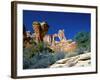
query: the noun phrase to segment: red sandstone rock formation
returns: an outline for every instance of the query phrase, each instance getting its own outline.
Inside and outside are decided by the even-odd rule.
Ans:
[[[43,41],[43,37],[47,34],[49,26],[48,25],[46,22],[38,23],[40,22],[33,22],[33,29],[35,34],[36,40],[37,43]]]
[[[42,32],[41,26],[39,22],[33,22],[32,26],[33,24],[33,29],[35,34],[36,40],[37,43],[43,41],[42,34],[41,36]]]

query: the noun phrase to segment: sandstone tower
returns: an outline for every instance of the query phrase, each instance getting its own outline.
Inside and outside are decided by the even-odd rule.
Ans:
[[[35,39],[37,43],[43,41],[42,34],[41,36],[42,32],[41,26],[39,22],[35,21],[36,22],[32,22],[34,23],[32,24],[35,35],[36,39]]]
[[[36,21],[34,22],[32,23],[34,24],[32,24],[35,35],[35,40],[37,43],[43,41],[43,37],[47,34],[49,27],[47,23],[45,22],[40,23]]]

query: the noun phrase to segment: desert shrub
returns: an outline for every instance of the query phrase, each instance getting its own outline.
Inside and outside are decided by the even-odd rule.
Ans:
[[[23,52],[23,68],[25,69],[29,68],[30,64],[30,58],[33,53],[32,53],[31,49],[27,48],[26,50],[24,47]]]
[[[56,61],[64,58],[64,54],[62,53],[46,53],[49,51],[45,51],[41,53],[38,54],[40,55],[35,55],[35,56],[31,58],[31,64],[30,68],[46,68],[50,66],[50,65],[55,63]]]
[[[80,55],[81,54],[85,52],[90,52],[91,51],[91,47],[90,42],[91,44],[90,37],[90,33],[88,32],[80,32],[76,34],[74,38],[75,42],[76,41],[78,45],[76,46],[78,46],[77,51]]]
[[[55,62],[56,61],[52,59],[52,55],[46,54],[48,55],[45,55],[41,54],[43,55],[38,55],[36,58],[36,56],[32,58],[31,64],[32,62],[32,64],[30,68],[45,68],[49,66],[51,64]],[[36,62],[33,61],[34,59],[35,61]],[[51,54],[51,53],[50,52],[50,54]]]
[[[24,55],[23,53],[23,57],[28,58],[29,58],[33,55],[33,51],[29,48],[24,48],[23,51]]]
[[[65,58],[73,57],[74,56],[78,55],[78,52],[76,51],[72,51],[74,52],[67,52],[65,56]]]
[[[24,52],[25,52],[23,62],[24,65],[23,65],[24,67],[23,67],[24,69],[33,69],[33,68],[46,68],[50,66],[51,64],[54,64],[57,60],[63,59],[65,57],[65,54],[62,52],[53,53],[49,51],[49,49],[48,48],[43,50],[43,51],[40,52],[35,52],[35,54],[31,58],[30,55],[27,54],[30,54],[30,52],[29,51],[31,51],[31,50],[28,50],[26,49]],[[31,54],[33,54],[31,53]],[[28,56],[27,56],[28,55]]]
[[[23,69],[26,69],[30,67],[30,59],[25,57],[23,57]]]
[[[64,58],[66,53],[62,52],[57,52],[54,54],[54,59],[55,57],[56,61]]]

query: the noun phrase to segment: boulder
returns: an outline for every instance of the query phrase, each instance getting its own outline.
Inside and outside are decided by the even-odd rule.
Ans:
[[[56,61],[53,65],[50,66],[50,68],[56,68],[59,67],[57,68],[62,67],[79,67],[90,66],[91,64],[91,53],[85,53],[80,55],[79,55],[67,58]]]

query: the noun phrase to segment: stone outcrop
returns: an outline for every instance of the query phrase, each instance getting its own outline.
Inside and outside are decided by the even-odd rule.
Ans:
[[[40,34],[42,34],[41,29],[42,31],[41,26],[39,22],[33,22],[33,25],[32,23],[34,32],[36,35],[35,34],[36,39],[35,40],[38,44],[38,42],[43,41],[42,35]]]
[[[75,42],[71,40],[71,41],[67,39],[66,38],[65,34],[64,33],[64,29],[60,29],[59,28],[58,33],[51,34],[47,34],[49,27],[49,26],[46,22],[42,22],[34,21],[33,24],[32,23],[34,33],[29,32],[31,31],[26,31],[25,26],[23,26],[24,28],[23,27],[23,32],[24,38],[23,36],[24,40],[23,38],[24,46],[25,47],[26,47],[30,48],[32,40],[38,44],[39,42],[43,42],[47,44],[47,46],[55,52],[60,52],[58,51],[63,52],[61,51],[66,52],[71,52],[75,50],[77,46],[76,42]],[[56,41],[55,38],[59,38],[60,41]]]
[[[43,37],[47,34],[49,26],[48,25],[46,22],[42,22],[42,23],[36,21],[34,22],[33,22],[32,26],[33,24],[33,28],[35,35],[35,40],[37,43],[43,41]]]
[[[66,39],[64,32],[65,31],[60,29],[56,35],[56,33],[52,35],[48,35],[44,36],[44,43],[45,41],[48,45],[49,43],[49,48],[56,52],[72,52],[76,49],[77,45],[75,41],[70,40]],[[55,38],[59,38],[60,41],[56,41]]]
[[[74,42],[71,42],[67,40],[63,40],[59,42],[55,42],[55,44],[52,44],[50,47],[53,51],[58,52],[65,52],[65,53],[69,52],[73,52],[77,47],[77,46],[76,42],[72,41]]]
[[[91,64],[91,53],[83,53],[85,54],[78,55],[76,56],[63,59],[60,60],[55,62],[54,64],[50,66],[50,68],[54,68],[67,67],[79,67],[90,66]]]

